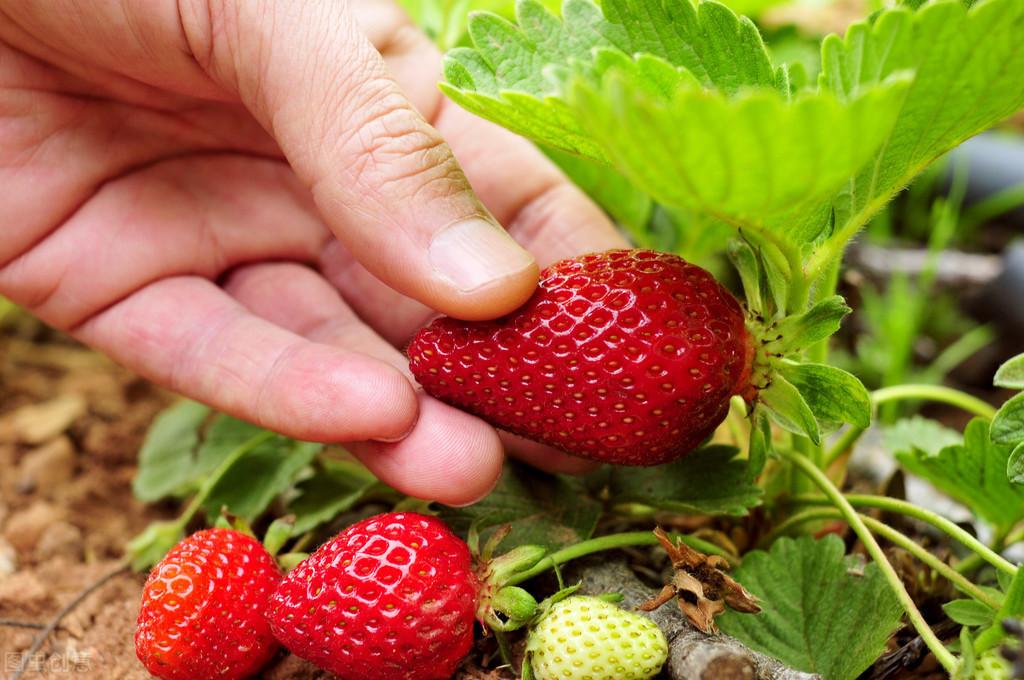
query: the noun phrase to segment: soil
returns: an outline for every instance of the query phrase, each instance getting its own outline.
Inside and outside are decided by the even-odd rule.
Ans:
[[[135,500],[130,489],[139,447],[154,416],[174,400],[173,396],[92,351],[24,316],[0,326],[0,609],[0,678],[12,677],[40,629],[89,586],[122,567],[125,543],[153,521],[173,517],[175,506],[150,507]],[[74,608],[29,663],[26,680],[73,678],[104,680],[145,680],[151,677],[135,658],[133,637],[144,576],[123,569]],[[321,680],[331,677],[299,659],[283,653],[260,677],[270,680]],[[459,680],[508,680],[513,674],[468,667],[460,671]]]

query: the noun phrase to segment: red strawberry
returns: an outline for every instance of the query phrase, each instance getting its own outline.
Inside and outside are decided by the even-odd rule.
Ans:
[[[268,616],[275,635],[289,650],[344,680],[438,680],[450,678],[472,645],[478,587],[468,546],[436,518],[413,513],[389,513],[369,518],[348,528],[298,565],[282,582],[272,598]]]
[[[412,372],[429,394],[477,415],[499,427],[587,458],[616,464],[651,465],[670,461],[694,449],[722,422],[729,408],[729,397],[747,388],[752,350],[740,304],[708,272],[673,255],[644,250],[616,250],[560,261],[542,272],[538,291],[522,308],[496,321],[468,322],[440,317],[417,334],[408,350]]]
[[[204,679],[233,680],[251,676],[269,661],[278,648],[265,617],[266,604],[282,577],[274,560],[259,542],[247,535],[229,529],[210,529],[193,534],[174,547],[153,570],[145,584],[135,638],[137,655],[149,672],[164,680],[191,680]]]

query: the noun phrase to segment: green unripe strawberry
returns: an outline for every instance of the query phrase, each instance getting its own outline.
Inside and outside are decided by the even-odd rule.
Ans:
[[[985,653],[977,659],[975,669],[972,680],[1010,680],[1012,676],[1009,663],[1003,659],[998,651],[994,650]]]
[[[649,680],[659,673],[668,656],[668,645],[663,633],[651,619],[624,610],[613,604],[594,597],[572,596],[555,604],[533,629],[528,639],[527,648],[533,673],[537,680]]]

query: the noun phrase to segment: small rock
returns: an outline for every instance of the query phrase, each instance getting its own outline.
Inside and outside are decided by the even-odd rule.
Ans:
[[[83,550],[83,536],[79,528],[65,521],[58,521],[48,526],[37,542],[35,549],[35,558],[40,561],[53,559],[59,557],[66,557],[75,562],[81,558]]]
[[[61,512],[52,505],[43,501],[38,501],[28,508],[12,515],[7,522],[3,535],[17,550],[30,553],[49,526],[63,519]]]
[[[80,394],[68,394],[40,404],[24,406],[0,418],[0,431],[9,432],[19,441],[29,444],[41,444],[54,438],[65,432],[75,420],[85,414],[87,406],[85,399]]]
[[[15,611],[30,611],[35,610],[47,604],[51,598],[49,590],[46,586],[34,573],[26,571],[20,571],[0,581],[0,608],[5,608]]]
[[[16,572],[17,568],[17,554],[15,549],[9,542],[0,537],[0,581]]]
[[[75,465],[75,451],[69,437],[62,436],[38,448],[25,455],[19,466],[18,483],[18,490],[24,494],[39,490],[49,497],[72,478]]]

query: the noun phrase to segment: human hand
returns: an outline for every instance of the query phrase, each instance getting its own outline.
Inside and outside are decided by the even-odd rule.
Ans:
[[[503,444],[491,426],[418,392],[399,349],[436,310],[462,318],[494,318],[523,304],[537,284],[537,266],[574,254],[624,245],[606,218],[530,144],[457,108],[438,93],[441,56],[390,0],[259,2],[243,0],[55,0],[31,3],[0,0],[0,225],[0,292],[40,317],[160,384],[226,412],[298,439],[344,443],[383,480],[406,493],[450,503],[468,503],[489,491],[500,472]],[[517,455],[550,469],[573,471],[586,464],[533,444],[505,438]]]

